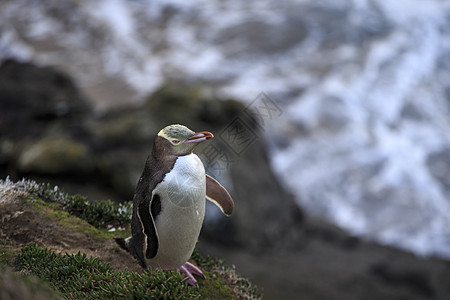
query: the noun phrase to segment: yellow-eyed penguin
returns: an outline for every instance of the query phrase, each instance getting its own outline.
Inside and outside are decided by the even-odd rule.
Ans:
[[[116,237],[116,242],[123,248],[131,253],[144,269],[148,266],[165,270],[177,268],[183,274],[187,275],[189,284],[198,286],[193,274],[204,278],[203,273],[195,266],[187,261],[191,256],[199,236],[205,213],[205,198],[215,203],[225,215],[230,215],[235,207],[232,199],[224,187],[213,178],[205,174],[204,166],[198,156],[192,152],[198,144],[214,137],[210,132],[194,132],[185,126],[176,124],[165,127],[158,134],[154,142],[153,149],[147,160],[142,174],[137,185],[133,200],[133,211],[131,225],[132,236],[125,239]]]

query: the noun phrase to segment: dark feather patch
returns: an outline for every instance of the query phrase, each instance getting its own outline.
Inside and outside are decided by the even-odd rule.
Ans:
[[[115,240],[118,245],[123,249],[127,251],[130,251],[128,246],[124,238],[122,238],[116,237]]]
[[[148,259],[155,257],[157,252],[158,246],[158,240],[155,227],[154,222],[150,213],[149,206],[149,202],[144,201],[139,204],[139,215],[142,221],[142,224],[144,228],[144,233],[147,238],[147,247],[145,256]]]
[[[154,194],[153,199],[152,197],[151,208],[151,213],[153,217],[154,222],[156,222],[156,220],[161,211],[161,202],[160,197],[158,194]]]

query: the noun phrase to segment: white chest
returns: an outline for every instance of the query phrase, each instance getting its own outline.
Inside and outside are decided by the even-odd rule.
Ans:
[[[178,158],[173,168],[165,177],[161,183],[157,188],[157,191],[161,197],[166,197],[173,204],[180,207],[188,208],[196,205],[198,201],[204,200],[206,189],[206,177],[204,167],[197,155],[193,154],[189,154]],[[162,195],[163,192],[166,195]]]
[[[160,267],[164,269],[177,267],[185,262],[191,255],[197,241],[202,225],[205,212],[206,184],[206,177],[204,168],[202,163],[196,154],[190,154],[178,158],[172,170],[167,174],[162,182],[156,186],[153,193],[157,193],[160,197],[161,201],[161,212],[156,218],[155,222],[159,243],[158,253],[153,260],[149,261],[149,265]]]

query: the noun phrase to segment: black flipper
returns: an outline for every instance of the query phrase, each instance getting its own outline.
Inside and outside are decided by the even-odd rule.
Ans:
[[[159,244],[157,233],[155,225],[154,217],[152,216],[150,207],[153,207],[153,200],[159,201],[159,196],[155,195],[158,197],[153,197],[150,203],[145,203],[148,201],[143,201],[139,206],[139,216],[144,230],[143,230],[146,237],[146,243],[147,241],[146,247],[145,256],[148,260],[156,256],[158,250]]]
[[[125,239],[123,238],[116,237],[115,240],[118,245],[123,249],[129,252],[130,250],[129,251],[129,246]]]
[[[210,176],[206,174],[206,195],[207,199],[217,205],[226,216],[229,216],[233,212],[234,208],[234,203],[230,195],[226,189],[216,180]]]
[[[133,238],[131,237],[125,239],[123,238],[116,237],[115,240],[118,245],[122,248],[130,253],[137,259],[138,263],[142,268],[146,269],[148,267],[147,266],[144,259],[137,252],[133,242]]]

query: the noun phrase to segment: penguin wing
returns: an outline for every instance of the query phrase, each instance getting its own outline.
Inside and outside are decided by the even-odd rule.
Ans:
[[[206,175],[206,195],[207,199],[217,205],[224,214],[228,216],[233,212],[234,207],[234,203],[230,195],[226,189],[216,180],[208,175]]]
[[[159,247],[159,243],[158,236],[155,224],[155,216],[160,213],[161,207],[159,196],[155,193],[149,202],[145,201],[141,202],[139,206],[139,215],[140,221],[143,227],[143,231],[146,237],[145,258],[150,259],[156,256]]]

